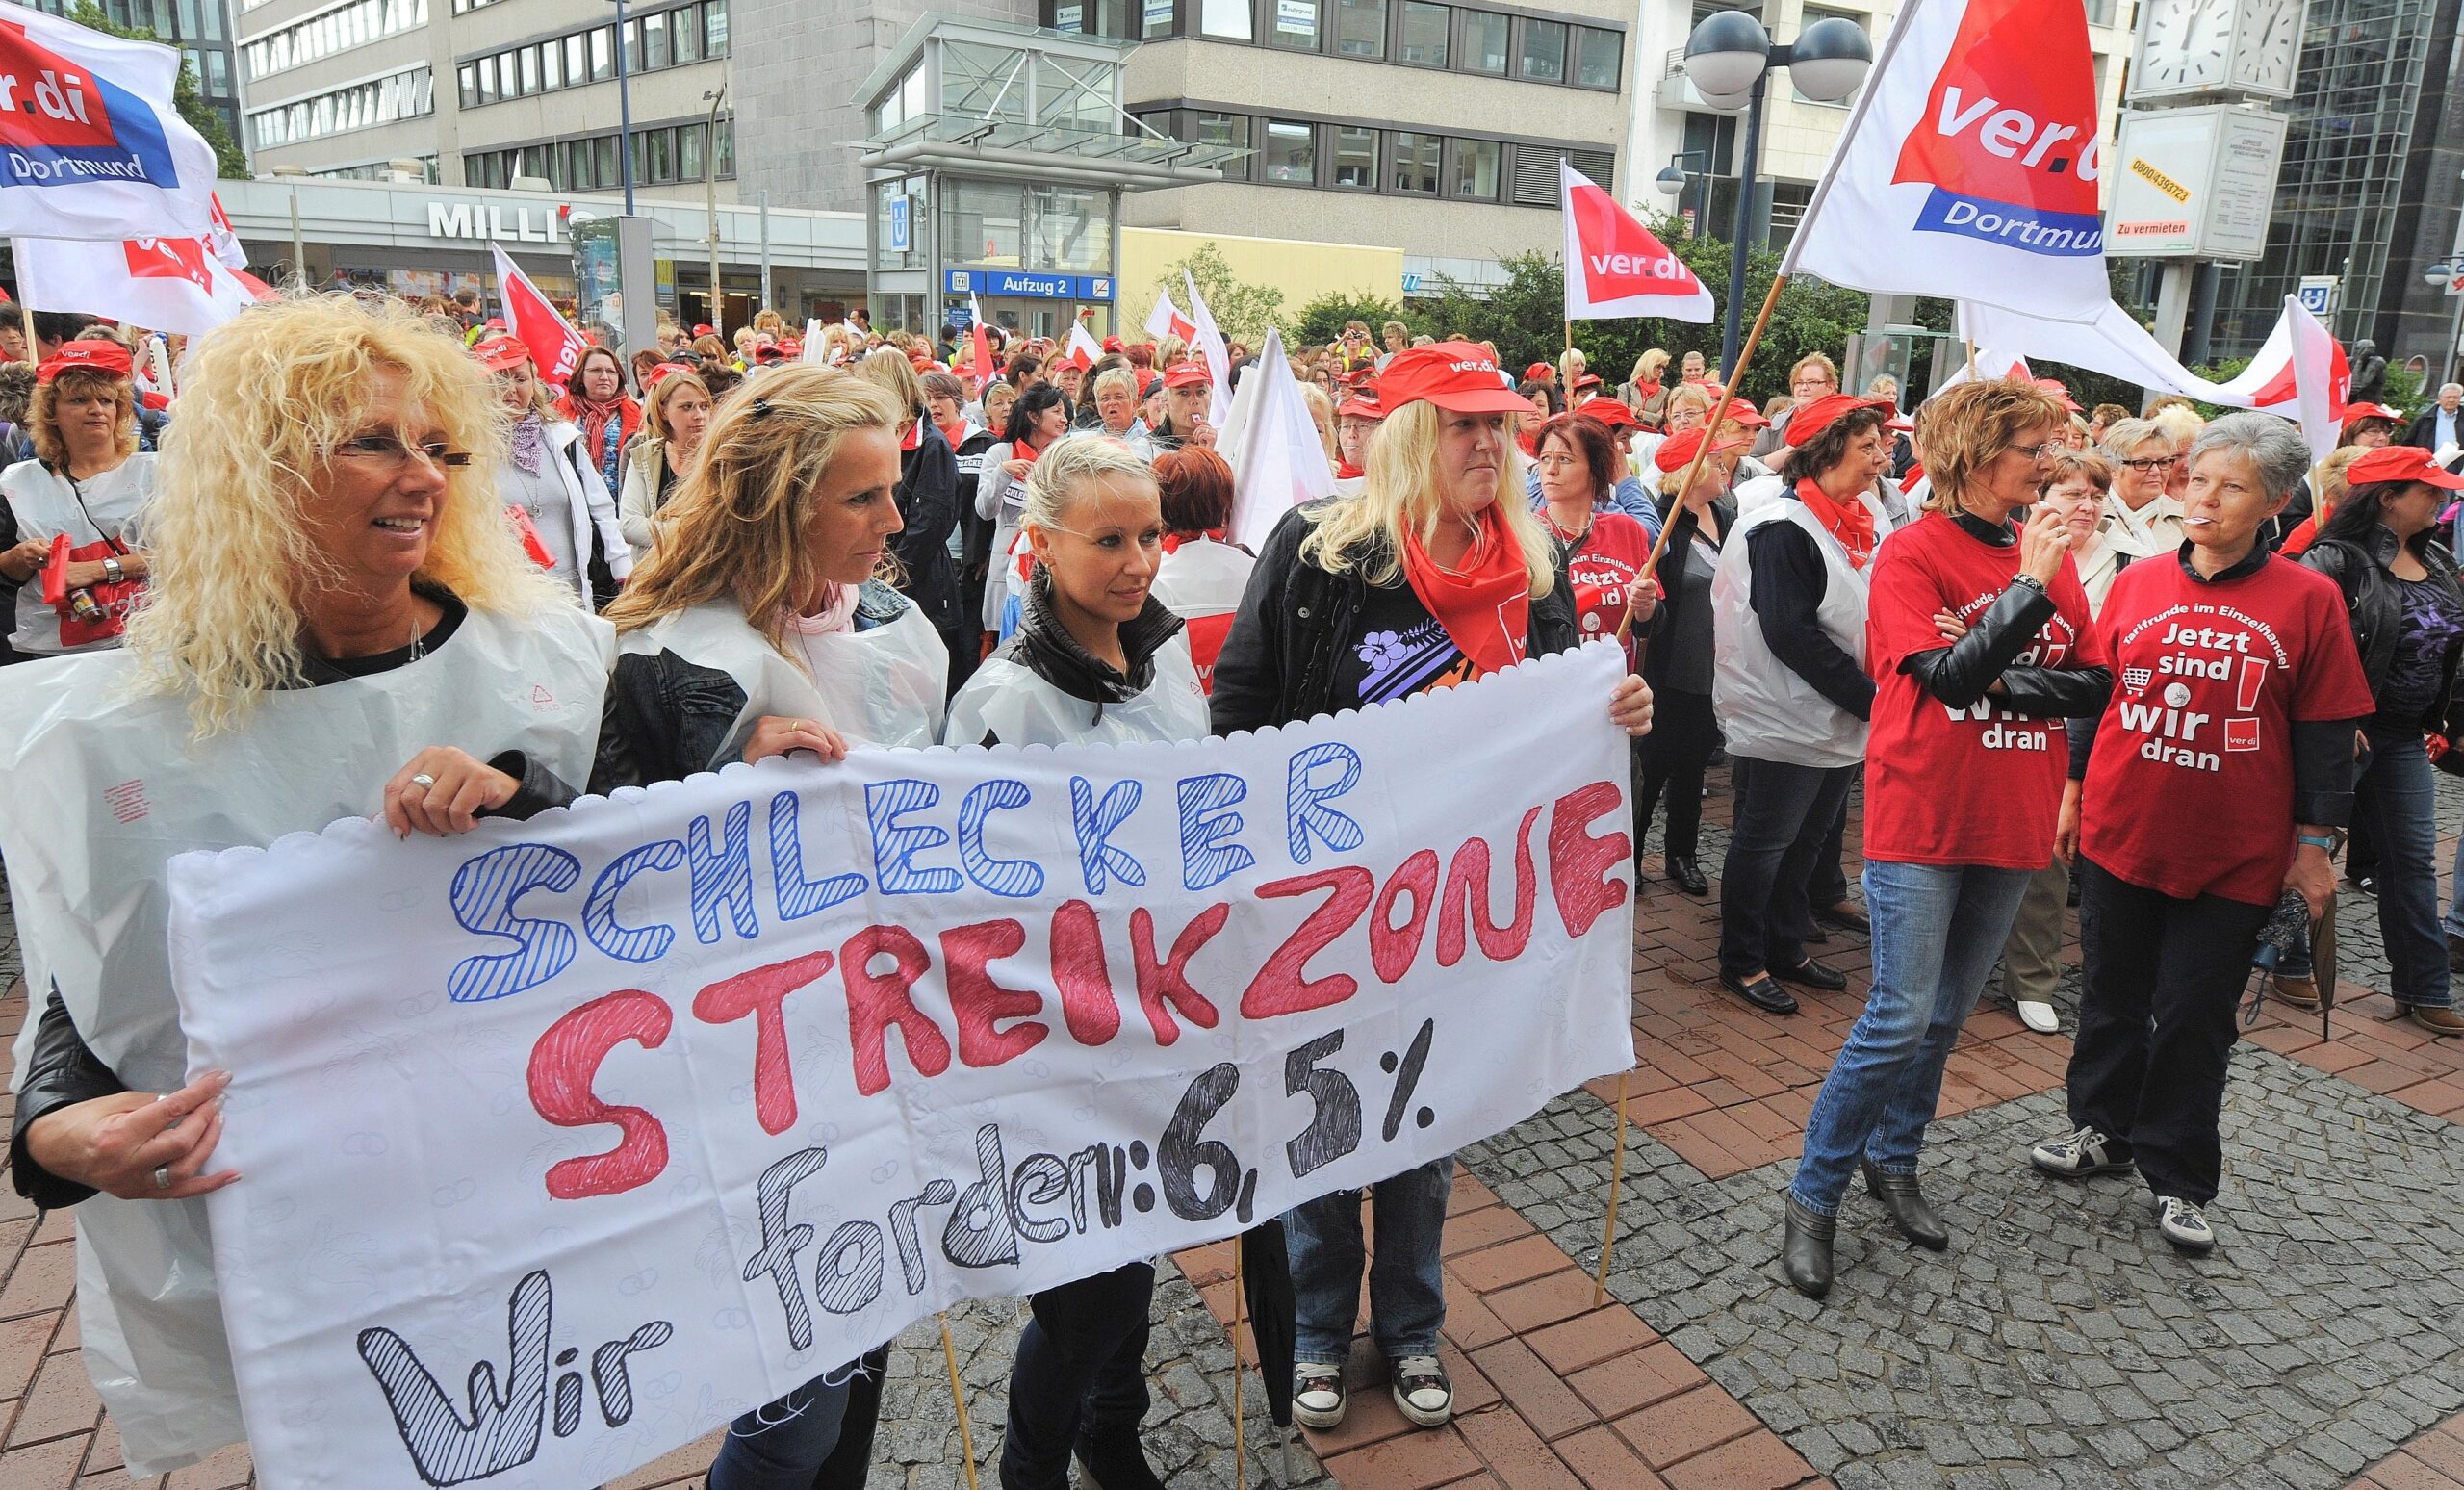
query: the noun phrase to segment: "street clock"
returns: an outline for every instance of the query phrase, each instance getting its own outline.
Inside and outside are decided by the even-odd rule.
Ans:
[[[2280,100],[2292,97],[2302,31],[2304,0],[2143,0],[2128,100],[2135,103],[2222,93]]]

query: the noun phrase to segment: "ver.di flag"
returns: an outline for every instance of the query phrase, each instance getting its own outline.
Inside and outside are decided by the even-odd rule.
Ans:
[[[567,382],[588,344],[565,320],[500,247],[491,244],[508,331],[529,349],[538,377],[560,388]]]
[[[35,307],[67,307],[168,333],[202,336],[272,292],[259,280],[228,268],[202,238],[135,238],[116,244],[18,239],[13,243],[20,291]]]
[[[1709,322],[1717,316],[1712,295],[1694,271],[1599,187],[1560,158],[1564,256],[1565,319],[1665,318],[1692,322]]]
[[[1090,333],[1083,321],[1073,321],[1059,359],[1084,372],[1104,355],[1102,347]]]
[[[1185,344],[1194,344],[1197,333],[1196,324],[1178,310],[1169,299],[1168,291],[1159,289],[1157,303],[1144,323],[1143,329],[1159,342],[1168,336],[1179,339]]]
[[[2110,300],[2097,192],[2100,159],[2095,83],[2084,12],[2075,0],[1910,0],[1899,15],[1783,263],[1783,274],[1808,273],[1868,293],[1949,297],[1982,302],[2054,320],[2092,321]]]
[[[2287,296],[2279,319],[2266,343],[2242,373],[2223,387],[2234,397],[2217,401],[2237,403],[2297,421],[2316,459],[2323,459],[2336,446],[2352,381],[2347,351],[2327,328],[2295,296]]]
[[[33,9],[0,0],[0,234],[49,239],[123,241],[136,234],[204,238],[212,231],[216,160],[211,148],[177,114],[172,100],[181,66],[179,53],[167,47],[111,37]]]

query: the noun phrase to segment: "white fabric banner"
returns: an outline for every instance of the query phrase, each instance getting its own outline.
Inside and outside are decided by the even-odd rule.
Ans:
[[[1975,344],[1980,371],[2008,360],[2004,353],[2070,365],[2120,378],[2148,389],[2229,406],[2249,407],[2249,398],[2232,388],[2206,380],[2183,366],[2127,312],[2108,299],[2093,321],[2056,321],[2034,317],[1977,302],[1962,302],[1957,309],[1960,332]],[[1988,347],[1997,348],[1989,359]]]
[[[1835,284],[1872,292],[1977,300],[2053,319],[2092,320],[2109,298],[2097,193],[2100,155],[2097,92],[2084,13],[2074,0],[1907,0],[1872,70],[1783,263],[1783,273],[1811,272]]]
[[[1234,475],[1234,503],[1230,526],[1233,542],[1253,552],[1259,551],[1286,513],[1303,502],[1333,494],[1333,474],[1297,379],[1294,376],[1277,329],[1270,326],[1259,358],[1234,397],[1230,416],[1219,436],[1219,448]]]
[[[1219,427],[1228,420],[1232,394],[1228,347],[1192,275],[1185,270],[1185,288],[1190,297],[1196,331],[1191,345],[1209,370],[1212,385],[1208,422]]]
[[[192,1067],[233,1070],[218,1158],[246,1176],[211,1197],[216,1261],[259,1475],[269,1488],[602,1484],[834,1368],[961,1297],[1017,1295],[1234,1232],[1322,1193],[1373,1182],[1504,1128],[1579,1082],[1631,1066],[1629,750],[1605,712],[1622,655],[1601,643],[1406,703],[1223,740],[1113,748],[856,752],[838,768],[771,759],[444,839],[398,840],[369,820],[174,862],[171,948]]]
[[[32,8],[0,0],[0,234],[35,238],[120,241],[140,234],[204,238],[214,229],[217,161],[212,148],[177,112],[174,100],[182,55],[171,47],[113,37]]]

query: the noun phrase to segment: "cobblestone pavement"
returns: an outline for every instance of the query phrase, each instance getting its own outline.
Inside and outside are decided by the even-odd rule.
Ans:
[[[1446,1358],[1459,1389],[1454,1425],[1415,1432],[1391,1406],[1373,1350],[1355,1350],[1351,1415],[1342,1429],[1297,1445],[1286,1477],[1252,1369],[1245,1377],[1248,1483],[1396,1490],[1427,1486],[1713,1490],[2240,1486],[2464,1490],[2464,1304],[2451,1260],[2464,1254],[2464,1051],[2393,1020],[2373,900],[2348,888],[2340,903],[2345,1003],[2324,1039],[2317,1015],[2265,1011],[2234,1057],[2217,1253],[2186,1260],[2155,1237],[2142,1186],[2121,1176],[2074,1187],[2028,1170],[2025,1145],[2060,1126],[2067,1038],[2032,1036],[1989,997],[1953,1058],[1925,1173],[1957,1236],[1943,1255],[1907,1246],[1861,1195],[1844,1212],[1839,1284],[1821,1307],[1790,1293],[1775,1268],[1778,1212],[1806,1109],[1864,998],[1864,939],[1839,932],[1818,953],[1853,979],[1783,1021],[1748,1010],[1714,986],[1715,909],[1648,878],[1636,905],[1635,1021],[1640,1066],[1624,1082],[1630,1125],[1607,1301],[1592,1297],[1620,1083],[1601,1081],[1463,1154],[1448,1233]],[[38,1218],[0,1185],[0,1490],[130,1484],[77,1353],[71,1218]],[[1146,1443],[1168,1483],[1210,1490],[1233,1484],[1229,1248],[1217,1246],[1170,1258],[1159,1272]],[[952,1490],[965,1483],[937,1325],[927,1322],[893,1349],[872,1483],[911,1490]],[[1007,1371],[1023,1305],[999,1299],[951,1314],[982,1485],[994,1485]],[[699,1486],[714,1438],[627,1477],[622,1490]],[[155,1490],[214,1490],[254,1483],[244,1449],[158,1481]],[[1715,774],[1701,860],[1715,867],[1725,845],[1725,789]],[[2440,780],[2442,863],[2464,818],[2464,784]],[[0,899],[0,986],[15,975],[15,936]],[[2057,1002],[2071,1028],[2078,989],[2073,964]],[[14,1033],[25,1006],[0,998],[0,1035]]]

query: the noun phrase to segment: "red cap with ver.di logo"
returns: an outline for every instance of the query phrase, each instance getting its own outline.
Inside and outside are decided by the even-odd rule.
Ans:
[[[2351,461],[2346,471],[2348,481],[2354,487],[2388,481],[2422,482],[2451,491],[2464,491],[2464,476],[2450,473],[2438,465],[2429,450],[2410,446],[2391,446],[2372,450]]]
[[[1505,386],[1494,358],[1482,347],[1463,342],[1446,342],[1395,353],[1378,379],[1378,400],[1390,415],[1409,403],[1424,400],[1457,413],[1508,413],[1536,415],[1541,412],[1533,403]]]

